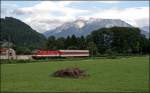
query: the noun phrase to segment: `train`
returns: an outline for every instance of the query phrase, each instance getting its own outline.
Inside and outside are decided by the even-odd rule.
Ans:
[[[63,58],[68,57],[87,57],[91,54],[89,54],[89,50],[37,50],[32,56],[33,59],[48,58],[54,58],[59,57]]]

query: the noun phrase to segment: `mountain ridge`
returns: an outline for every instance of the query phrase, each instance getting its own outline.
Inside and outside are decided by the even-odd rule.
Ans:
[[[131,27],[133,26],[119,19],[104,19],[92,18],[88,20],[78,19],[72,22],[68,22],[63,24],[63,25],[60,26],[55,29],[47,31],[43,33],[46,37],[54,35],[54,36],[59,37],[65,37],[69,35],[70,36],[74,34],[77,36],[83,36],[81,35],[85,36],[89,34],[93,31],[101,28],[107,28],[116,26],[121,27]]]

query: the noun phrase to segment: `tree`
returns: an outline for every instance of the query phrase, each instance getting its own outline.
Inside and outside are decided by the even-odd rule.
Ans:
[[[103,54],[109,49],[118,53],[124,53],[122,54],[131,53],[139,53],[141,48],[142,47],[143,47],[142,43],[147,42],[148,42],[146,38],[145,37],[141,38],[140,30],[138,28],[122,27],[113,27],[111,28],[103,28],[92,32],[91,36],[90,36],[95,44],[96,44],[99,53]],[[149,45],[144,44],[147,46]],[[141,40],[142,38],[142,42]]]
[[[65,38],[61,37],[57,39],[55,43],[56,43],[57,50],[58,49],[65,49]]]
[[[50,36],[47,41],[45,46],[47,50],[48,49],[55,50],[57,48],[56,44],[56,40],[54,36]]]
[[[140,54],[143,54],[150,53],[150,40],[145,38],[145,36],[143,35],[141,35],[140,42],[140,47],[139,51],[140,49]]]
[[[65,43],[65,49],[67,49],[71,47],[77,47],[78,49],[78,41],[75,35],[70,36],[72,37],[69,36],[66,38]]]
[[[64,42],[65,42],[65,49],[67,49],[69,45],[70,46],[71,45],[70,36],[67,36],[67,37]]]
[[[93,42],[88,42],[88,44],[87,48],[90,52],[91,57],[92,56],[96,56],[98,54],[98,50],[96,44]]]
[[[78,45],[78,41],[75,35],[72,35],[71,37],[70,44],[71,42],[71,46],[77,46]]]
[[[85,36],[80,36],[82,37],[78,37],[77,40],[77,45],[79,49],[86,49],[87,47],[87,43],[85,38],[83,37]]]
[[[26,54],[24,55],[28,54],[31,54],[31,50],[29,48],[25,47],[16,47],[14,48],[16,52],[16,54]]]

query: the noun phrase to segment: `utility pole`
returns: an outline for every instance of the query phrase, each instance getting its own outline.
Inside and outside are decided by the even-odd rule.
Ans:
[[[10,42],[9,44],[10,40],[10,33],[8,36],[8,59],[10,59],[10,54],[9,56],[10,50]]]
[[[8,55],[7,53],[8,57],[8,61],[9,59],[9,50],[10,44],[9,46],[10,36],[8,34]]]

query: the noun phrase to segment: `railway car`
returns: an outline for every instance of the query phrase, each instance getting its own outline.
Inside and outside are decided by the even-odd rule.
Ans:
[[[89,50],[59,50],[61,58],[62,57],[84,57],[89,56]]]
[[[35,52],[32,56],[32,58],[36,59],[43,58],[56,57],[60,57],[60,52],[56,50],[39,50]]]
[[[48,58],[63,57],[88,57],[89,55],[89,50],[39,50],[35,52],[32,56],[32,58],[36,59],[43,58]]]

